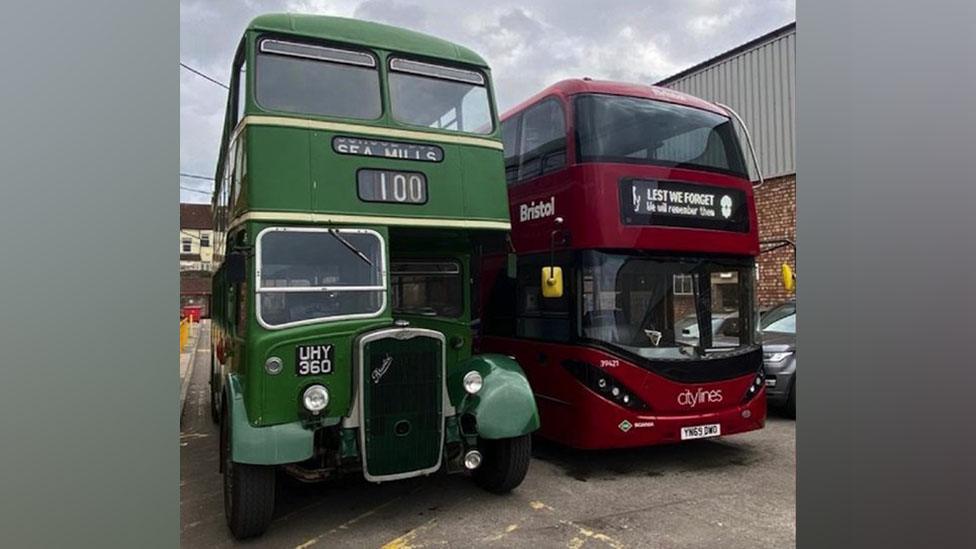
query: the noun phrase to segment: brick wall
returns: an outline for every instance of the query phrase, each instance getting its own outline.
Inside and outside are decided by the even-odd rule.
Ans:
[[[796,235],[795,225],[796,211],[795,174],[765,181],[764,185],[755,191],[756,204],[759,221],[759,239],[766,240],[786,238],[795,241]],[[781,265],[786,262],[795,269],[795,254],[792,247],[785,247],[759,256],[759,278],[758,301],[763,308],[775,305],[793,296],[793,292],[786,292],[781,282]]]

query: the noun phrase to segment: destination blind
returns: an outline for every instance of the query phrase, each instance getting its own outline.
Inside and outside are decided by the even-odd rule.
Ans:
[[[678,182],[636,179],[625,179],[620,182],[620,202],[622,223],[626,225],[648,225],[698,228],[742,232],[749,232],[748,210],[744,192],[735,189]]]

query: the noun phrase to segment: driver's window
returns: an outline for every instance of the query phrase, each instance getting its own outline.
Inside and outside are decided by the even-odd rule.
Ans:
[[[397,313],[458,318],[464,313],[463,270],[460,262],[451,259],[433,260],[398,259],[393,261],[391,269],[391,278],[393,309]]]

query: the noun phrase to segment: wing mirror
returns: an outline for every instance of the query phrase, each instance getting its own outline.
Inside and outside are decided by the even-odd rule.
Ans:
[[[792,268],[787,264],[784,263],[782,266],[781,273],[782,281],[784,288],[788,291],[794,291],[796,286],[796,275]]]
[[[563,296],[563,279],[561,267],[554,265],[554,251],[556,238],[560,231],[560,227],[564,221],[562,217],[556,217],[554,220],[555,229],[551,231],[550,248],[550,265],[542,268],[541,275],[541,284],[543,297],[548,298],[558,298]]]
[[[232,285],[246,282],[246,256],[244,252],[238,251],[234,251],[226,255],[225,262],[227,277],[227,282]]]
[[[542,276],[541,284],[543,297],[548,298],[558,298],[563,296],[563,280],[561,267],[557,266],[543,267],[541,272]]]

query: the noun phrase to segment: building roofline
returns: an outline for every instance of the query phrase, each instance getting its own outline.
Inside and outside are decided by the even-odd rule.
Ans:
[[[655,83],[656,86],[664,86],[670,84],[707,67],[715,65],[722,61],[729,59],[736,56],[761,44],[795,31],[796,27],[796,21],[793,21],[736,47],[726,51]]]

